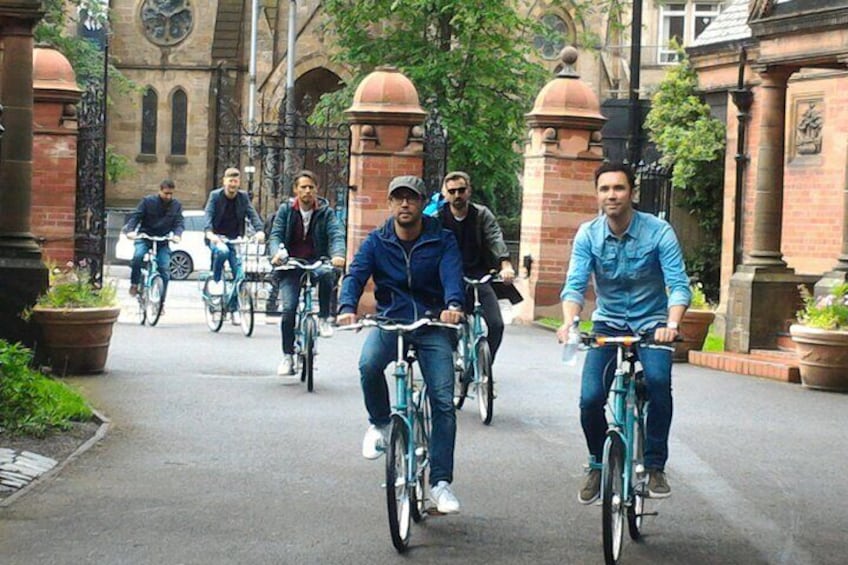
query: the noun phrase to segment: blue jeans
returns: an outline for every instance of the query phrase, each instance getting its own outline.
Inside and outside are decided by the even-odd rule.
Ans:
[[[135,286],[141,282],[141,268],[144,256],[153,246],[153,242],[145,239],[137,239],[134,243],[134,253],[131,263],[130,285]],[[170,278],[169,265],[170,264],[171,252],[167,242],[159,242],[156,258],[159,273],[163,280],[162,305],[164,303]]]
[[[671,374],[672,352],[667,348],[638,347],[638,356],[643,368],[649,401],[647,415],[644,463],[646,468],[663,470],[668,456],[668,439],[672,416]],[[589,451],[596,463],[601,463],[607,426],[604,411],[609,389],[614,375],[616,346],[589,349],[583,369],[580,400],[581,422]],[[611,336],[629,335],[633,332],[618,330],[604,323],[596,322],[592,331],[598,334]],[[601,378],[606,366],[606,374]]]
[[[292,354],[294,350],[294,330],[301,286],[300,281],[305,272],[300,269],[275,272],[274,278],[278,282],[281,308],[281,322],[282,350],[284,354]],[[332,269],[318,275],[319,303],[319,317],[328,318],[330,311],[330,300],[336,280],[336,272]]]
[[[217,282],[221,281],[223,274],[223,270],[225,262],[229,262],[230,270],[234,275],[237,271],[240,265],[237,252],[233,244],[220,242],[216,245],[209,244],[212,256],[212,262],[213,280]]]
[[[406,342],[415,344],[419,366],[426,384],[432,412],[432,432],[430,440],[430,483],[434,485],[441,481],[452,482],[456,428],[456,420],[453,402],[454,378],[450,329],[434,327],[423,327],[406,336]],[[395,333],[376,330],[369,334],[362,349],[359,365],[365,404],[372,424],[380,426],[389,424],[391,412],[389,392],[384,371],[389,364],[397,359],[397,338]]]

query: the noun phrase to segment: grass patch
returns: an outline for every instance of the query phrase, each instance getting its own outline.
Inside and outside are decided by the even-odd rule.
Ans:
[[[562,324],[562,320],[559,318],[548,317],[544,317],[536,320],[536,322],[546,327],[554,329],[558,329]],[[582,332],[590,332],[592,328],[592,322],[589,320],[582,320],[579,325],[579,330]]]
[[[62,382],[51,378],[31,368],[32,352],[21,344],[10,344],[4,340],[0,340],[0,431],[16,434],[25,434],[39,437],[45,435],[52,429],[67,429],[73,421],[87,421],[92,419],[92,412],[82,396]]]
[[[722,352],[725,350],[724,345],[724,336],[714,333],[714,326],[711,326],[708,334],[705,340],[702,351],[709,352]]]

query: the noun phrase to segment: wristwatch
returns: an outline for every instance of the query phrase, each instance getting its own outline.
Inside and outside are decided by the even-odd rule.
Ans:
[[[678,322],[674,321],[669,321],[668,323],[667,321],[667,326],[669,329],[678,330],[679,326]]]

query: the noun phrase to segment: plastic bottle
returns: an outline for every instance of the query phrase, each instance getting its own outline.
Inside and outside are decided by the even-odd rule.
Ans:
[[[580,320],[579,316],[575,316],[566,341],[563,347],[562,360],[566,366],[573,367],[577,365],[577,353],[580,342],[580,336],[577,328]]]

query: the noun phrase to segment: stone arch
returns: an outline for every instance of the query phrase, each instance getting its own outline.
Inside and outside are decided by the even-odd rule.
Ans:
[[[295,103],[298,113],[303,116],[307,116],[311,114],[321,96],[327,93],[334,92],[343,88],[344,84],[342,79],[339,75],[324,67],[314,67],[298,77],[295,82]]]

